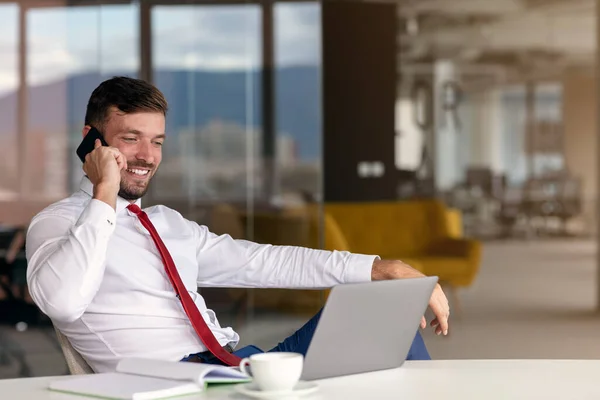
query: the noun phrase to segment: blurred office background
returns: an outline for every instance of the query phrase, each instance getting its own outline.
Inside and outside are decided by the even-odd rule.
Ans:
[[[51,323],[31,305],[24,279],[23,232],[33,214],[78,189],[83,172],[75,150],[80,141],[86,103],[93,89],[103,80],[120,74],[153,81],[170,101],[163,161],[143,205],[166,204],[215,232],[265,243],[354,251],[404,259],[425,273],[439,276],[452,302],[451,337],[439,339],[428,332],[424,336],[433,358],[600,358],[597,263],[598,114],[597,49],[598,0],[384,0],[380,1],[194,0],[0,0],[0,378],[65,374],[67,369]],[[292,332],[323,305],[328,291],[201,289],[209,306],[218,312],[222,324],[231,324],[242,335],[242,344],[255,343],[266,348]]]

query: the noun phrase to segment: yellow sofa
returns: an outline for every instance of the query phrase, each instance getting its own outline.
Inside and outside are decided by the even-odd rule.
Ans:
[[[341,250],[349,250],[349,246],[334,219],[326,214],[320,219],[320,210],[317,204],[286,209],[275,213],[269,213],[259,212],[251,214],[253,230],[252,240],[261,243],[277,245],[287,245],[314,248],[322,248],[321,237],[332,249]],[[251,291],[252,295],[252,303],[256,308],[274,310],[296,314],[312,315],[323,306],[330,290],[282,289],[230,289],[231,298],[237,299]],[[245,229],[248,223],[247,216],[239,215]],[[324,235],[320,235],[321,229]]]
[[[342,233],[347,244],[344,249],[338,249],[335,243],[325,240],[325,249],[348,250],[357,253],[376,254],[386,259],[400,259],[427,275],[434,275],[440,277],[440,282],[457,287],[470,285],[477,275],[481,256],[481,243],[475,240],[461,238],[462,232],[460,221],[460,214],[445,207],[441,202],[434,200],[419,201],[352,203],[328,203],[325,207],[327,216],[333,219]]]
[[[268,212],[258,212],[247,215],[243,213],[237,213],[237,218],[239,222],[239,227],[236,231],[246,232],[250,224],[252,235],[246,238],[253,241],[266,244],[314,247],[318,247],[318,239],[317,228],[318,222],[312,208],[299,207],[299,208]],[[264,310],[274,310],[294,314],[313,315],[323,306],[326,293],[322,290],[284,289],[233,289],[227,289],[231,300],[236,302],[249,301],[254,307]]]
[[[387,259],[400,259],[427,275],[439,277],[441,283],[453,287],[462,287],[470,285],[476,276],[479,266],[481,254],[481,243],[475,240],[463,239],[461,213],[457,210],[448,208],[437,200],[403,202],[329,203],[320,208],[316,205],[287,210],[277,215],[255,215],[254,223],[256,238],[259,242],[300,246],[378,255]],[[255,291],[255,306],[293,313],[313,313],[321,307],[329,294],[329,290],[292,290],[271,289]]]
[[[470,285],[477,273],[482,248],[479,242],[462,238],[462,225],[460,212],[445,207],[442,203],[435,201],[410,201],[412,202],[329,203],[321,207],[314,205],[289,209],[276,213],[260,213],[252,214],[254,236],[250,239],[258,242],[279,245],[292,245],[369,254],[377,254],[386,259],[400,259],[426,274],[439,276],[442,283],[457,287]],[[322,307],[330,290],[248,289],[229,289],[231,299],[239,300],[251,292],[253,305],[262,309],[274,309],[279,311],[304,314],[312,314]],[[239,225],[233,230],[239,233],[245,231],[247,222],[245,216],[238,215],[225,220],[236,219]],[[230,233],[231,223],[224,230]],[[321,210],[325,211],[321,218]]]

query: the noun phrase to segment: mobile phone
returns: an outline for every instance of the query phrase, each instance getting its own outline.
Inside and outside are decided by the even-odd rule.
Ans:
[[[92,151],[95,147],[95,143],[96,139],[100,140],[103,146],[109,146],[105,140],[102,135],[96,128],[92,127],[83,139],[76,151],[77,154],[83,163],[85,163],[85,159],[86,155]]]

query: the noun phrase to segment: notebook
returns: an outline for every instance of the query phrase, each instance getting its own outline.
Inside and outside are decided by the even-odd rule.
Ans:
[[[49,386],[50,390],[106,399],[140,400],[157,399],[193,394],[203,391],[206,385],[210,383],[232,383],[247,382],[252,379],[236,368],[214,365],[194,363],[165,361],[136,358],[129,358],[119,361],[115,373],[105,373],[85,375],[53,381]]]

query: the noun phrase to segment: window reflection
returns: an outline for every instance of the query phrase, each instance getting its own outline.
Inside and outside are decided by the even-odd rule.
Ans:
[[[0,107],[0,149],[2,149],[0,160],[0,200],[8,200],[15,197],[19,185],[18,162],[17,113],[18,99],[16,93],[18,85],[18,18],[19,10],[17,4],[0,4],[0,61]]]
[[[274,8],[275,28],[276,99],[277,163],[279,170],[281,196],[280,200],[283,204],[308,199],[317,199],[321,197],[321,158],[322,154],[321,143],[321,98],[320,94],[321,80],[321,50],[320,5],[316,3],[277,3]]]
[[[75,150],[80,141],[87,101],[92,91],[103,80],[115,74],[135,76],[139,67],[137,46],[138,42],[137,5],[119,5],[115,6],[39,8],[29,10],[27,14],[27,76],[28,92],[27,143],[28,165],[27,180],[31,192],[50,198],[60,198],[77,188],[82,175],[81,163],[75,154]]]
[[[155,83],[165,93],[171,109],[167,122],[169,136],[165,146],[161,170],[156,177],[153,194],[157,202],[174,201],[193,206],[200,201],[244,201],[248,193],[257,193],[261,185],[255,178],[260,170],[261,128],[260,124],[259,69],[261,37],[260,8],[254,5],[199,6],[157,6],[152,9],[153,64]]]

